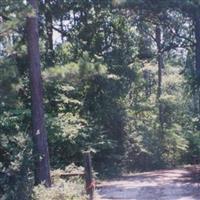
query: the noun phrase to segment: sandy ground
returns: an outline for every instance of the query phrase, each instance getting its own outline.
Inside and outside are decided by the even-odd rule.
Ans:
[[[161,170],[150,172],[134,174],[121,177],[121,178],[110,181],[105,181],[100,184],[97,189],[98,194],[95,199],[98,200],[112,200],[110,199],[119,200],[200,200],[200,185],[198,175],[193,173],[198,171],[192,167],[188,167],[186,168],[170,170]]]

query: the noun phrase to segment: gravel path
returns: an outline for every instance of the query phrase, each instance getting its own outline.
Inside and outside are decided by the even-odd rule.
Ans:
[[[194,168],[182,168],[184,169],[164,170],[160,170],[151,172],[141,173],[125,176],[115,180],[102,182],[99,186],[97,191],[98,195],[97,195],[96,199],[101,200],[112,200],[110,199],[117,200],[200,200],[200,184],[197,180],[197,175],[192,175],[191,170],[194,172]]]

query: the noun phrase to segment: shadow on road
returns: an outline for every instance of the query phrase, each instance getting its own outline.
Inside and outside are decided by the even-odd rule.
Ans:
[[[140,173],[132,175],[123,176],[117,179],[110,181],[103,182],[98,188],[99,193],[100,195],[100,199],[105,200],[112,199],[131,200],[129,199],[136,200],[200,200],[200,183],[199,178],[200,166],[190,166],[184,168],[169,170],[159,170],[151,172]]]

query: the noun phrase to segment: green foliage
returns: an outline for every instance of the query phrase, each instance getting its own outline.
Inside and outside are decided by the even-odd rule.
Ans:
[[[194,29],[190,10],[199,10],[197,2],[173,0],[167,1],[142,1],[136,0],[127,2],[122,6],[129,6],[129,10],[114,8],[109,0],[100,1],[94,0],[79,0],[75,1],[51,1],[50,5],[45,5],[43,1],[40,2],[40,41],[42,65],[42,74],[44,89],[44,99],[45,115],[49,146],[51,168],[63,170],[72,162],[79,166],[83,165],[82,151],[89,150],[93,151],[93,165],[99,176],[114,176],[126,171],[143,170],[174,166],[185,163],[193,163],[195,157],[199,156],[200,150],[199,81],[195,66]],[[0,7],[0,16],[4,21],[0,24],[2,28],[0,32],[0,152],[0,198],[9,199],[84,199],[83,184],[71,179],[67,181],[59,179],[55,180],[52,188],[47,189],[42,185],[34,187],[32,198],[33,179],[32,146],[29,135],[31,129],[30,92],[27,67],[28,63],[25,40],[24,23],[26,14],[32,12],[23,2],[17,4],[7,0]],[[58,36],[59,40],[53,39],[54,45],[50,65],[47,45],[46,14],[47,8],[51,11],[53,32],[54,37]],[[158,98],[158,75],[157,56],[162,53],[164,64],[162,71],[162,94]],[[156,48],[155,29],[158,24],[161,28],[162,34],[161,53]],[[163,119],[162,128],[159,117],[161,108]],[[6,31],[5,38],[1,31]],[[10,19],[4,19],[7,15]]]
[[[61,200],[59,199],[68,200],[86,200],[87,196],[85,190],[85,184],[83,179],[79,177],[72,177],[66,178],[66,180],[60,178],[61,175],[65,173],[83,173],[84,169],[82,166],[78,167],[73,163],[67,166],[66,166],[64,170],[59,169],[52,171],[51,170],[52,182],[53,186],[51,188],[47,188],[43,185],[42,184],[34,187],[33,190],[32,195],[32,199],[35,200]]]
[[[85,200],[87,199],[85,194],[84,193],[84,186],[82,182],[80,181],[66,181],[59,179],[58,179],[51,188],[46,188],[45,186],[41,185],[34,187],[33,192],[32,199],[35,200]]]

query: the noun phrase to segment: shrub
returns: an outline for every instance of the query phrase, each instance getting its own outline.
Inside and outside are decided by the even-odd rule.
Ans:
[[[81,180],[77,181],[73,180],[70,180],[66,181],[61,179],[57,179],[56,182],[54,182],[51,188],[47,188],[43,185],[39,185],[34,187],[32,196],[33,200],[86,200],[86,196],[84,190],[84,184],[82,184]]]

